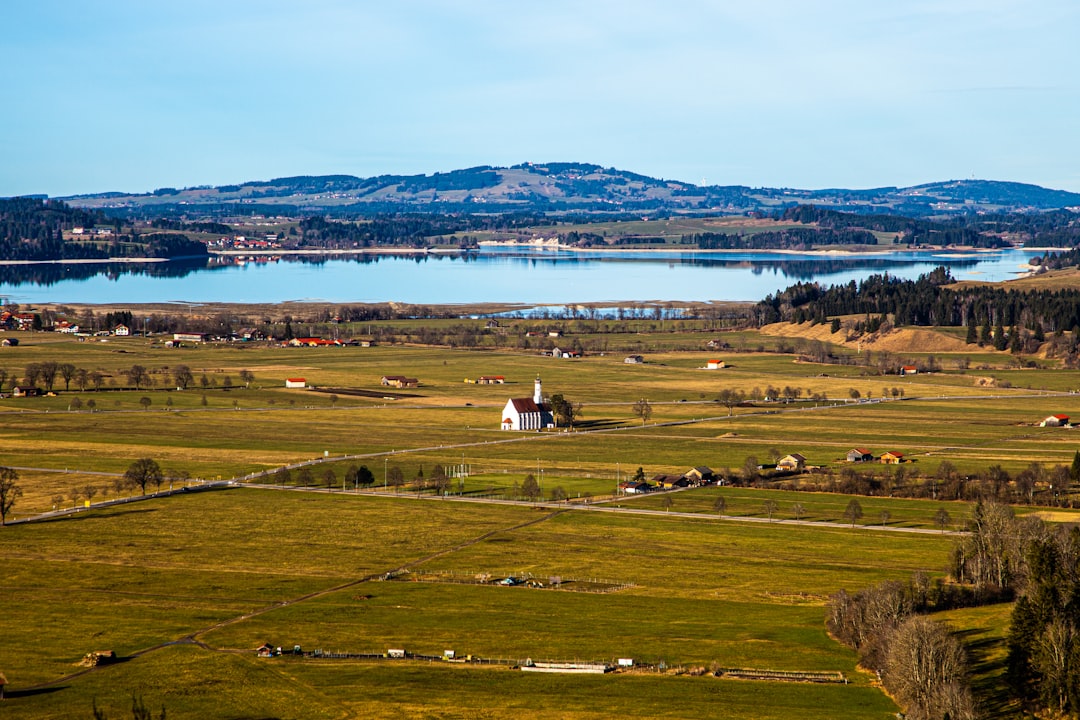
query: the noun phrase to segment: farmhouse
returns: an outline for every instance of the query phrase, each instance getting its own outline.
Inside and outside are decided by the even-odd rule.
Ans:
[[[902,464],[904,456],[903,453],[894,451],[884,452],[880,457],[880,462],[883,464]]]
[[[683,488],[691,486],[691,481],[683,475],[668,475],[662,474],[652,477],[652,483],[659,487],[664,489]]]
[[[873,455],[869,450],[862,448],[855,448],[848,451],[845,459],[849,462],[869,462],[874,460]]]
[[[543,398],[541,378],[537,376],[534,385],[534,395],[530,398],[512,398],[508,400],[502,412],[501,428],[505,430],[538,430],[554,425],[554,418],[550,405],[545,403]]]
[[[1040,427],[1071,427],[1069,415],[1057,414],[1048,417],[1040,423]]]
[[[688,479],[694,485],[699,485],[711,482],[715,479],[714,472],[708,466],[699,466],[693,468],[684,474],[684,477]]]
[[[35,315],[32,313],[17,313],[10,317],[14,321],[16,329],[21,330],[29,330],[33,329]]]
[[[479,377],[477,381],[478,384],[505,384],[505,377],[501,375],[485,375]]]
[[[713,370],[719,369],[723,369],[727,367],[725,361],[717,359],[711,359],[707,361],[706,369]]]
[[[131,331],[129,327],[125,325],[121,324],[116,326],[113,330],[113,334],[116,336],[129,336]]]
[[[288,378],[285,382],[285,388],[297,388],[301,389],[306,388],[306,378]]]
[[[396,375],[382,376],[380,381],[383,386],[391,386],[397,388],[414,388],[419,386],[419,379]]]
[[[294,338],[288,341],[288,345],[295,347],[315,347],[338,346],[343,345],[340,341],[334,340],[330,340],[317,337],[305,337],[301,338]]]
[[[649,484],[643,481],[624,481],[619,484],[619,492],[623,494],[643,494],[648,492],[653,488]]]
[[[15,386],[12,390],[12,397],[36,397],[42,394],[39,388],[32,386]]]
[[[798,453],[794,453],[785,456],[776,463],[776,468],[780,470],[795,471],[801,471],[805,469],[806,463],[806,458],[802,455]]]
[[[913,375],[918,373],[917,367],[912,365],[905,365],[901,367],[899,374],[904,375]]]
[[[173,338],[174,342],[205,342],[207,339],[207,335],[203,333],[180,332],[182,333],[174,333]]]

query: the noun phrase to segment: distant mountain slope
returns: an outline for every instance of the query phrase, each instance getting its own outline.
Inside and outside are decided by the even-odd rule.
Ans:
[[[509,167],[482,166],[429,175],[386,175],[364,178],[347,175],[297,176],[214,187],[161,188],[147,194],[102,193],[64,198],[70,205],[91,209],[108,208],[134,214],[202,211],[207,214],[237,213],[237,204],[252,212],[362,214],[403,211],[503,212],[703,212],[734,213],[777,210],[805,203],[852,212],[923,216],[1005,211],[1037,211],[1080,206],[1080,194],[1019,183],[978,180],[963,180],[933,183],[904,188],[802,190],[786,188],[752,188],[745,186],[699,186],[586,163],[526,163]]]

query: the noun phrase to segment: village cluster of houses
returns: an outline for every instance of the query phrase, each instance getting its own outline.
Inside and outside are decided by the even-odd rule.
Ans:
[[[243,235],[237,235],[230,237],[222,237],[216,240],[207,241],[208,248],[229,249],[243,249],[262,250],[277,249],[282,248],[277,233],[267,233],[261,238],[248,237]]]
[[[83,236],[108,237],[114,235],[114,228],[110,227],[94,227],[90,228],[82,227],[74,227],[71,231],[71,235],[76,236]]]
[[[372,341],[355,339],[327,339],[319,337],[300,337],[288,340],[283,345],[291,347],[343,347],[348,346],[371,347],[375,344]]]
[[[35,318],[34,313],[13,313],[5,311],[0,314],[0,327],[6,330],[14,330],[27,331],[33,329]]]
[[[237,332],[233,332],[222,335],[213,335],[205,333],[187,332],[172,333],[172,340],[164,342],[167,347],[175,347],[185,342],[194,343],[216,341],[239,342],[257,341],[270,339],[265,333],[256,329],[244,329]],[[61,319],[54,322],[51,327],[46,327],[41,329],[82,337],[121,337],[140,336],[143,332],[121,323],[109,329],[87,332],[76,323]],[[0,331],[29,331],[33,329],[37,315],[33,313],[2,311],[0,315]],[[17,341],[3,343],[9,345],[17,344]],[[343,344],[364,344],[351,341]]]
[[[618,486],[619,493],[628,495],[641,494],[662,490],[667,490],[715,484],[724,485],[725,479],[717,475],[708,466],[697,466],[680,475],[670,474],[657,474],[648,481],[634,480],[620,482]]]

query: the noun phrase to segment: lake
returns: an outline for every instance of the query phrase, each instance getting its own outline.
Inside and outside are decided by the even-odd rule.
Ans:
[[[423,253],[414,255],[292,256],[256,261],[228,256],[197,262],[78,264],[48,263],[0,266],[0,296],[19,303],[139,303],[184,302],[273,303],[289,301],[364,302],[396,302],[418,304],[520,303],[527,305],[668,301],[755,301],[797,282],[815,280],[824,284],[838,284],[882,273],[911,280],[944,264],[957,279],[1005,280],[1016,276],[1039,251],[1019,249],[972,253],[918,251],[836,254],[746,252],[592,251],[532,250],[498,247],[467,253]]]

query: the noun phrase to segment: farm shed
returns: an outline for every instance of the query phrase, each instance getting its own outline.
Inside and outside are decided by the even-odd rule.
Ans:
[[[903,453],[894,451],[884,452],[880,457],[880,462],[883,464],[900,464],[905,461]]]
[[[845,459],[849,462],[869,462],[874,459],[872,454],[869,450],[862,448],[855,448],[848,451]]]
[[[392,386],[398,388],[414,388],[419,386],[419,379],[396,375],[387,375],[382,377],[380,381],[383,386]]]

